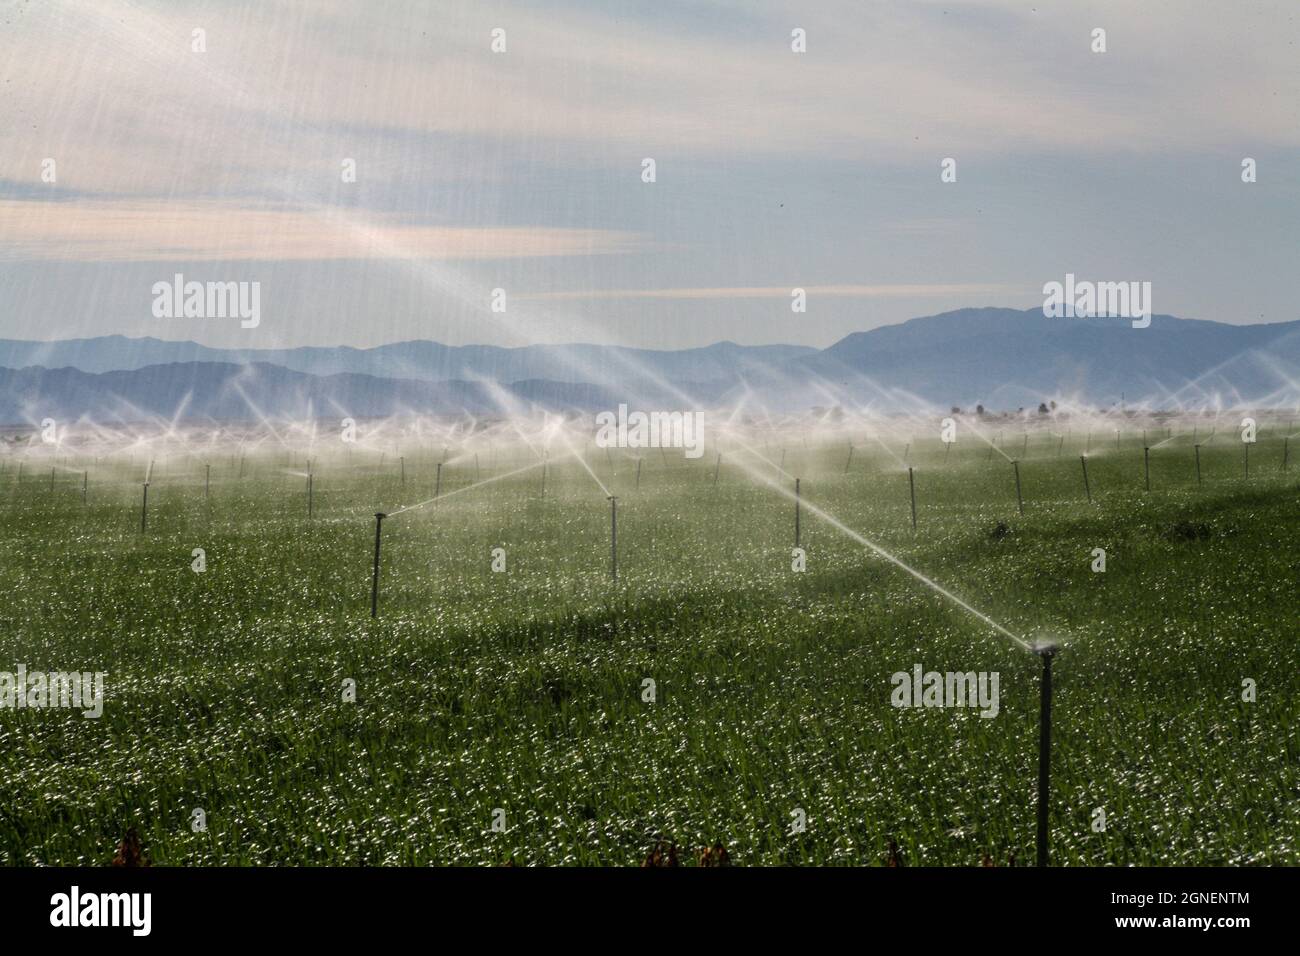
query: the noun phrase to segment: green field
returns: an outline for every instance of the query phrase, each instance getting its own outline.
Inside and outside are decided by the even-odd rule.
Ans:
[[[478,479],[534,468],[464,491],[477,480],[466,455],[443,467],[441,500],[384,521],[380,612],[369,618],[375,511],[391,512],[429,497],[439,450],[323,456],[314,464],[314,516],[307,517],[303,452],[9,455],[0,476],[0,670],[107,672],[104,716],[93,720],[67,709],[0,709],[0,864],[105,864],[134,826],[153,864],[639,864],[659,839],[680,846],[684,863],[699,847],[722,842],[735,864],[882,865],[892,837],[906,866],[1033,862],[1039,659],[805,508],[800,522],[809,567],[791,572],[794,505],[763,436],[696,461],[646,452],[639,489],[633,453],[587,450],[594,475],[553,448],[543,491],[541,470],[524,447],[483,447]],[[1055,661],[1052,862],[1065,865],[1300,863],[1300,461],[1282,472],[1282,431],[1263,430],[1244,476],[1242,445],[1225,438],[1204,447],[1198,486],[1189,437],[1176,437],[1151,453],[1151,491],[1144,490],[1142,436],[1095,448],[1087,466],[1095,503],[1084,500],[1078,442],[1033,435],[1021,458],[1024,514],[1017,510],[1013,469],[1001,452],[975,441],[913,446],[919,528],[912,532],[902,441],[856,447],[787,438],[785,473],[801,476],[804,498],[1025,639],[1063,643]],[[936,671],[998,671],[1002,706],[993,720],[966,709],[895,709],[889,676],[917,665]],[[618,496],[619,581],[610,582],[610,508],[598,481]],[[140,533],[141,477],[155,454],[146,531]],[[492,548],[506,550],[506,572],[491,571]],[[1106,573],[1093,573],[1092,550],[1104,548]],[[195,548],[206,550],[206,572],[191,570]],[[790,833],[796,807],[807,816],[804,833]],[[1258,685],[1255,702],[1242,701],[1243,679]],[[1103,808],[1105,832],[1093,832],[1093,811]],[[195,808],[206,815],[205,831],[190,826]],[[494,809],[504,810],[504,832],[493,831]]]

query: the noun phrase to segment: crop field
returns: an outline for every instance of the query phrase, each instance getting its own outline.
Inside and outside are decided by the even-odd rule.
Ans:
[[[1019,642],[1055,641],[1051,821],[1052,862],[1063,866],[1300,863],[1300,600],[1300,469],[1284,423],[1264,427],[1248,451],[1233,433],[1201,444],[1199,481],[1189,421],[1151,442],[1148,491],[1141,432],[1090,439],[1084,492],[1081,436],[1031,430],[997,447],[969,437],[954,445],[838,432],[748,433],[701,457],[553,444],[546,460],[524,441],[337,451],[265,444],[248,452],[176,442],[125,450],[11,445],[0,473],[0,670],[104,672],[103,716],[93,720],[70,708],[0,708],[0,864],[106,865],[130,828],[154,865],[251,864],[350,865],[640,865],[655,847],[678,847],[683,865],[718,843],[735,865],[1001,865],[1033,863],[1040,661]],[[890,675],[925,670],[1000,674],[1000,706],[991,718],[974,709],[895,707]],[[377,511],[384,518],[376,616],[371,618]],[[794,477],[799,477],[799,542],[807,567],[796,571]],[[617,577],[611,573],[611,494],[617,499]],[[915,468],[916,528],[912,527],[908,466]]]

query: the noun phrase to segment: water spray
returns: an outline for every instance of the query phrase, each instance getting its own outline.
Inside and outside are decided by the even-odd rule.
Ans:
[[[380,511],[374,514],[376,520],[375,533],[375,542],[372,584],[371,617],[377,619],[377,608],[379,584],[381,549],[381,542],[382,520],[388,516]]]

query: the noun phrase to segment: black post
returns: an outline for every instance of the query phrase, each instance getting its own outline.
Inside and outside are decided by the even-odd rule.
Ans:
[[[308,514],[309,519],[313,516],[313,475],[309,472],[307,479]]]
[[[1023,516],[1023,502],[1020,477],[1018,465],[1018,460],[1013,460],[1012,464],[1014,469],[1019,513]]]
[[[795,497],[796,501],[795,514],[795,546],[797,549],[800,545],[800,528],[801,506],[801,488],[800,490],[801,479],[795,478]]]
[[[1049,813],[1052,685],[1051,676],[1051,662],[1056,648],[1047,646],[1038,649],[1043,665],[1040,687],[1040,735],[1037,810],[1037,866],[1044,867],[1049,866]]]
[[[638,458],[637,464],[636,475],[635,487],[639,490],[639,485],[643,460],[642,458]]]
[[[1202,479],[1199,450],[1201,446],[1198,444],[1194,445],[1196,470],[1198,485],[1199,487],[1202,483]]]
[[[50,476],[50,484],[49,489],[51,493],[53,492],[55,480],[55,468],[52,466]]]
[[[434,499],[436,499],[440,494],[442,464],[440,461],[436,467],[436,474]],[[545,472],[543,472],[543,492],[544,488]]]
[[[609,500],[611,505],[611,577],[613,582],[617,583],[618,576],[617,553],[617,525],[616,506],[617,498],[614,496],[609,496]]]
[[[1144,463],[1145,489],[1150,492],[1149,463],[1149,447],[1144,447]]]
[[[147,516],[147,501],[149,482],[145,481],[143,485],[142,510],[141,515],[141,533],[146,532]]]
[[[1081,458],[1083,477],[1088,502],[1092,503],[1087,470],[1087,456],[1081,456]]]
[[[377,618],[377,607],[379,584],[381,545],[381,537],[382,521],[386,516],[385,512],[375,513],[376,520],[374,562],[373,568],[371,618]]]
[[[913,469],[910,465],[908,469],[911,506],[911,517],[913,530],[916,531],[917,527],[916,496],[915,497],[914,474]]]

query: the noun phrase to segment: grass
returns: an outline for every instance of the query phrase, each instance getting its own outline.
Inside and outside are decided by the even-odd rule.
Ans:
[[[691,849],[722,842],[734,864],[881,864],[891,837],[908,865],[1032,859],[1039,661],[805,510],[801,529],[809,570],[792,573],[793,502],[757,479],[777,472],[741,449],[726,449],[716,486],[713,460],[646,454],[639,490],[629,454],[594,452],[588,462],[619,500],[619,583],[609,582],[609,505],[590,475],[570,460],[531,470],[385,520],[380,618],[368,617],[375,510],[391,511],[432,495],[434,459],[409,454],[404,485],[392,456],[318,463],[313,518],[307,519],[304,481],[281,452],[237,462],[215,457],[206,501],[202,459],[160,460],[150,488],[148,532],[139,532],[141,464],[68,461],[50,486],[48,463],[0,473],[0,669],[106,671],[106,705],[98,721],[68,710],[0,709],[0,862],[11,865],[108,863],[125,829],[136,827],[154,864],[638,864],[660,839]],[[1240,447],[1224,440],[1202,447],[1203,485],[1197,486],[1190,444],[1178,439],[1152,452],[1150,493],[1143,488],[1141,439],[1094,450],[1088,466],[1095,504],[1085,502],[1078,454],[1033,440],[1021,465],[1026,514],[1018,515],[1011,464],[979,443],[913,448],[920,528],[912,533],[906,472],[889,452],[860,446],[845,474],[846,447],[788,448],[786,471],[801,476],[804,497],[1020,635],[1065,640],[1055,666],[1052,862],[1077,866],[1300,862],[1299,672],[1295,666],[1300,530],[1296,468],[1281,473],[1281,439],[1262,436],[1244,478]],[[892,708],[889,676],[919,663],[927,670],[1000,672],[1001,713]],[[443,468],[443,495],[474,483],[473,462]],[[483,455],[483,478],[529,464]],[[1091,572],[1093,548],[1107,550],[1107,572]],[[806,833],[789,834],[794,809],[807,814]],[[495,547],[506,550],[507,572],[489,570]],[[205,549],[207,571],[191,571],[192,549]],[[1257,701],[1242,701],[1243,679],[1257,682]],[[206,812],[206,832],[190,828],[194,808]],[[1105,808],[1107,829],[1092,831],[1094,809]],[[90,470],[88,501],[81,503],[81,468]],[[344,701],[344,680],[356,681],[356,703]],[[504,809],[505,832],[491,829],[495,809]]]

